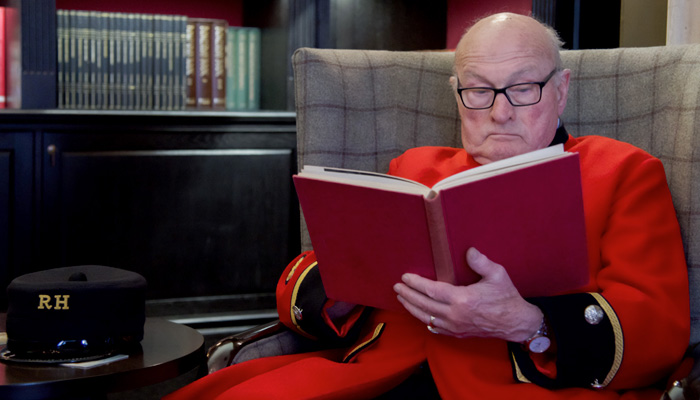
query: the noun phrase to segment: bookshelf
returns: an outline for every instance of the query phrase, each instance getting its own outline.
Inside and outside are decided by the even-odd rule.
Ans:
[[[200,110],[0,109],[0,286],[6,286],[14,277],[38,270],[71,265],[98,264],[138,271],[149,281],[147,314],[181,321],[204,331],[208,342],[275,317],[274,287],[282,270],[299,252],[299,208],[290,177],[297,169],[291,54],[299,46],[390,49],[397,50],[444,48],[445,1],[410,7],[397,0],[384,8],[344,7],[336,0],[203,0],[198,2],[179,0],[119,1],[56,0],[56,9],[121,13],[173,14],[206,19],[225,19],[230,27],[255,27],[261,30],[261,72],[260,111]],[[389,43],[376,41],[374,36],[354,34],[371,28],[393,40]],[[430,34],[414,36],[421,25]],[[0,293],[0,311],[8,305]],[[32,94],[46,94],[40,89],[33,89]]]
[[[201,20],[221,20],[229,27],[250,29],[248,54],[253,63],[240,62],[240,57],[228,63],[226,70],[242,70],[241,65],[248,64],[248,70],[242,74],[250,77],[247,87],[255,100],[252,109],[293,111],[293,89],[291,59],[294,50],[301,46],[401,50],[445,49],[445,32],[446,0],[430,3],[406,4],[400,1],[376,2],[371,1],[347,2],[335,0],[240,0],[228,2],[223,0],[138,2],[134,0],[116,3],[112,2],[79,0],[6,0],[24,11],[19,14],[29,22],[22,25],[24,54],[39,47],[25,41],[34,40],[41,45],[57,42],[57,56],[43,56],[57,59],[55,70],[58,92],[56,106],[45,102],[52,96],[43,96],[40,102],[27,101],[39,92],[33,88],[25,91],[24,96],[9,96],[14,108],[117,109],[180,110],[182,70],[188,71],[187,82],[200,81],[188,78],[202,74],[189,72],[200,67],[198,62],[191,68],[176,53],[190,54],[189,48],[204,51],[219,49],[214,40],[206,48],[194,45],[202,42],[194,36],[210,31],[185,28],[178,17]],[[47,34],[33,35],[39,26],[47,25],[38,22],[40,13],[47,14],[47,21],[56,12],[55,28],[47,27]],[[140,91],[155,92],[154,97],[165,96],[167,104],[138,98]],[[208,65],[216,65],[215,60],[224,59],[213,50]],[[43,71],[29,75],[34,81],[37,75],[48,75]],[[227,42],[235,42],[231,38],[227,29]],[[160,91],[175,91],[165,95]],[[193,57],[200,61],[207,57]],[[247,71],[260,71],[257,75]],[[24,103],[18,107],[20,97]],[[179,40],[186,45],[184,50]]]

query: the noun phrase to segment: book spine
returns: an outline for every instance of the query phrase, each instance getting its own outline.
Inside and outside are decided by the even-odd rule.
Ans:
[[[82,54],[81,19],[81,11],[73,11],[71,17],[71,27],[72,43],[71,66],[73,75],[72,88],[73,93],[72,108],[76,109],[80,109],[82,106]]]
[[[437,280],[450,283],[455,283],[455,275],[453,263],[448,241],[441,198],[438,196],[428,196],[425,200],[426,215],[433,254],[433,259]]]
[[[128,84],[128,108],[134,110],[141,109],[140,98],[138,91],[140,84],[139,64],[140,60],[139,45],[139,34],[138,23],[139,19],[138,14],[130,13],[127,20],[128,28],[128,75],[129,79]]]
[[[163,58],[165,62],[163,64],[163,72],[164,80],[162,85],[164,89],[164,109],[170,111],[174,110],[174,83],[175,79],[174,74],[174,37],[175,23],[174,16],[167,15],[169,16],[164,16],[164,35]]]
[[[57,108],[62,109],[66,108],[65,96],[66,76],[67,66],[65,54],[67,53],[68,47],[65,42],[68,36],[68,25],[66,20],[68,13],[66,10],[57,10]],[[0,42],[0,58],[2,58],[0,65],[0,108],[5,108],[6,97],[5,86],[5,58],[4,39],[5,39],[4,14],[5,7],[0,7],[0,35],[2,35]]]
[[[184,38],[185,34],[182,16],[177,15],[173,17],[173,110],[182,110],[184,105],[184,95],[183,86],[185,73],[184,64]]]
[[[226,82],[225,61],[226,35],[227,23],[223,20],[216,20],[212,22],[211,41],[211,59],[210,63],[211,71],[212,97],[212,109],[225,109],[226,97]]]
[[[162,48],[163,44],[163,19],[161,15],[154,15],[153,36],[153,90],[154,94],[153,99],[153,110],[162,110],[162,65],[163,61],[162,58],[163,52]]]
[[[236,92],[237,94],[236,109],[241,110],[247,109],[248,89],[248,30],[242,27],[238,32],[237,36],[238,40],[236,65],[237,79],[237,88]]]
[[[89,78],[89,74],[88,57],[87,53],[89,48],[87,35],[89,26],[88,13],[84,11],[77,11],[76,31],[77,39],[76,43],[77,49],[76,59],[77,63],[76,68],[77,68],[76,97],[76,108],[80,109],[84,109],[88,108]]]
[[[186,100],[186,108],[196,108],[197,101],[196,86],[196,68],[197,62],[196,51],[197,47],[196,42],[196,22],[191,19],[187,19],[186,24],[185,38],[186,42],[185,46],[186,58],[185,66]]]
[[[135,84],[134,91],[134,108],[137,110],[144,110],[145,108],[142,94],[144,89],[145,83],[143,80],[142,70],[144,61],[142,57],[143,53],[142,48],[144,42],[142,36],[143,32],[141,27],[143,16],[142,14],[134,14],[133,28],[134,30],[134,77]]]
[[[177,37],[175,50],[176,52],[176,76],[177,82],[176,102],[178,110],[184,110],[186,105],[187,97],[186,72],[187,55],[186,50],[186,39],[187,16],[178,16],[176,22],[176,37]]]
[[[91,102],[92,88],[92,70],[91,47],[90,12],[86,11],[81,13],[81,25],[82,63],[82,102],[82,109],[90,109],[92,106]]]
[[[210,21],[197,21],[196,36],[197,51],[196,60],[197,64],[196,69],[197,74],[196,78],[197,96],[197,100],[196,104],[197,108],[210,109],[212,104],[211,66],[211,29],[212,25]]]
[[[87,99],[88,108],[93,109],[98,108],[98,94],[99,88],[98,75],[100,74],[98,62],[98,28],[99,30],[98,12],[90,11],[87,16],[87,52],[88,76]]]
[[[122,109],[131,109],[133,105],[130,98],[131,90],[130,90],[133,83],[132,76],[133,78],[132,69],[133,65],[131,57],[131,33],[129,24],[130,20],[130,14],[124,13],[122,15],[121,26],[122,42],[123,40],[122,49],[122,73],[123,77],[122,86]]]
[[[227,30],[226,49],[226,58],[225,62],[226,74],[226,110],[235,110],[236,104],[236,92],[235,94],[236,87],[235,83],[236,81],[235,68],[236,46],[237,41],[236,36],[237,28],[233,27],[229,27]]]
[[[128,20],[128,14],[124,13],[119,13],[119,35],[121,44],[120,47],[120,80],[119,93],[120,101],[119,99],[120,109],[125,110],[129,107],[128,97],[129,77],[129,43]]]
[[[154,107],[154,72],[153,68],[154,52],[154,16],[151,14],[143,14],[141,21],[141,37],[143,42],[141,47],[142,53],[141,77],[142,83],[142,103],[144,108],[151,111]]]
[[[123,58],[124,52],[123,48],[125,44],[123,30],[123,13],[114,13],[114,25],[113,30],[115,38],[114,58],[114,76],[115,80],[114,85],[114,104],[113,109],[118,110],[123,109],[124,104],[123,102],[124,98],[123,94],[124,90],[124,62]]]
[[[260,107],[260,86],[261,52],[261,32],[259,28],[248,28],[248,62],[248,73],[249,77],[248,84],[248,95],[247,106],[248,110],[258,110]]]
[[[77,73],[77,41],[76,28],[77,20],[76,11],[70,10],[67,14],[68,25],[66,29],[68,38],[67,43],[67,47],[65,51],[66,66],[65,83],[65,108],[70,109],[76,108],[76,95]]]
[[[92,15],[93,31],[94,51],[93,56],[95,60],[94,63],[95,68],[94,73],[93,89],[95,98],[94,105],[95,109],[105,109],[104,100],[104,77],[106,65],[104,63],[104,48],[105,42],[103,39],[103,32],[105,31],[103,13],[101,12],[94,12]]]
[[[110,20],[109,13],[105,12],[99,12],[99,23],[100,27],[99,31],[100,51],[99,55],[101,67],[100,70],[101,77],[99,79],[99,108],[106,111],[110,106],[109,102],[110,76]]]
[[[119,45],[118,30],[118,21],[116,13],[108,13],[108,31],[107,35],[109,39],[109,65],[108,69],[109,71],[108,88],[107,92],[108,96],[108,108],[112,110],[117,109],[118,72]]]

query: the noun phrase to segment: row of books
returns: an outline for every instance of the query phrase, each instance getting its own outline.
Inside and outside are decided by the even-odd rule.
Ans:
[[[205,109],[256,110],[260,108],[260,33],[259,29],[228,27],[226,20],[189,18],[185,16],[69,10],[57,10],[57,107],[65,109],[162,110]]]

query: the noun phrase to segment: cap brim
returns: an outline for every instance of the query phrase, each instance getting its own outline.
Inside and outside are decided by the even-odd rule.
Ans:
[[[97,360],[108,357],[116,353],[118,349],[114,349],[109,351],[91,354],[83,354],[79,355],[73,354],[68,354],[40,352],[14,352],[4,348],[0,353],[0,360],[3,361],[15,363],[35,363],[48,364],[71,363]]]

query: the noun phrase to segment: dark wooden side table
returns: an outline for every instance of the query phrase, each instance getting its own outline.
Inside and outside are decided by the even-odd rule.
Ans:
[[[0,399],[19,399],[23,400],[48,399],[103,398],[108,393],[139,388],[166,381],[186,373],[197,367],[206,365],[204,342],[203,336],[194,329],[162,319],[147,318],[144,329],[144,337],[141,343],[141,350],[137,349],[126,359],[89,369],[70,368],[58,365],[28,364],[0,362]],[[6,315],[2,313],[0,324],[3,328]]]

